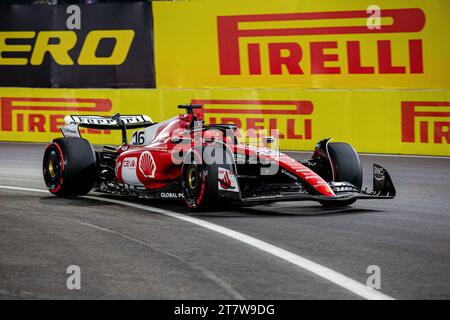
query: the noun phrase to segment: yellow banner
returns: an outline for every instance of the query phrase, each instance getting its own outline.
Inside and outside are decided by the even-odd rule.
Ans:
[[[155,51],[157,84],[159,88],[251,87],[340,88],[450,88],[450,49],[447,32],[450,28],[450,0],[380,0],[375,2],[371,0],[314,1],[302,0],[230,0],[226,1],[161,1],[153,2]]]
[[[188,90],[166,89],[147,90],[139,89],[116,90],[110,89],[93,90],[89,89],[46,89],[0,88],[0,141],[21,141],[46,142],[61,135],[58,128],[64,124],[64,116],[69,114],[100,115],[108,116],[118,112],[125,114],[147,114],[156,123],[179,113],[178,104],[190,102],[202,104],[207,123],[235,123],[239,128],[269,131],[273,129],[278,130],[280,147],[285,150],[312,150],[318,140],[329,137],[351,143],[359,152],[450,156],[450,90],[425,91],[337,90],[313,90],[291,89],[287,90],[265,89],[242,89]],[[99,131],[83,129],[82,135],[95,144],[121,144],[120,131]]]

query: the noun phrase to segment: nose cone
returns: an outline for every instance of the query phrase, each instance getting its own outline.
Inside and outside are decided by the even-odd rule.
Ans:
[[[322,184],[316,187],[316,190],[323,195],[331,197],[334,197],[335,195],[335,194],[329,185],[325,183],[326,184]]]

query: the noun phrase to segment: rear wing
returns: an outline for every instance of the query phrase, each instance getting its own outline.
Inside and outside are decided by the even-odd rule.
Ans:
[[[78,115],[69,115],[64,118],[66,125],[60,128],[60,129],[64,137],[81,137],[79,130],[80,127],[102,130],[122,130],[122,140],[125,145],[127,143],[126,130],[147,127],[155,124],[149,116],[143,115],[124,115],[116,114],[110,117]]]
[[[121,129],[124,123],[127,129],[130,129],[146,127],[153,125],[154,123],[150,117],[145,115],[123,115],[117,114],[110,117],[94,116],[74,115],[70,115],[66,116],[64,120],[67,125],[77,125],[81,127],[103,130],[108,130]]]

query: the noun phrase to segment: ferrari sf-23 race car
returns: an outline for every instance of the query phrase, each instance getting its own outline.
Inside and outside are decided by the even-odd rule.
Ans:
[[[52,194],[60,196],[75,196],[87,194],[93,189],[98,192],[135,196],[151,199],[162,198],[183,199],[188,207],[198,209],[234,202],[244,204],[278,201],[309,200],[317,201],[325,206],[349,206],[358,199],[390,199],[395,197],[396,192],[389,174],[383,167],[373,163],[373,191],[362,187],[363,177],[361,161],[357,153],[351,145],[341,142],[331,142],[329,138],[319,141],[311,158],[306,160],[298,161],[285,154],[266,146],[256,147],[239,140],[239,129],[233,124],[204,124],[201,105],[186,104],[177,107],[187,110],[179,115],[156,124],[147,115],[115,115],[111,117],[89,116],[65,116],[66,126],[60,128],[64,138],[55,138],[48,145],[43,156],[43,174],[46,185]],[[122,131],[122,146],[106,145],[97,150],[86,140],[80,136],[79,127],[106,130],[118,129]],[[131,141],[127,140],[127,130],[142,129],[133,131]],[[266,142],[272,142],[273,137],[266,137]]]

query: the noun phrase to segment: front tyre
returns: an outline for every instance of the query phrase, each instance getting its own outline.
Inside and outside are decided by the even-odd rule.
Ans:
[[[327,144],[330,164],[332,169],[333,177],[333,181],[340,182],[349,182],[359,189],[362,189],[363,175],[361,162],[359,156],[355,150],[350,144],[341,142],[331,142]],[[321,204],[327,207],[343,207],[348,206],[356,202],[356,199],[345,201],[320,201]]]
[[[46,186],[51,193],[60,196],[74,196],[87,194],[92,188],[97,178],[97,169],[95,153],[91,145],[87,140],[80,138],[57,138],[50,142],[45,151],[43,159],[43,175]]]

